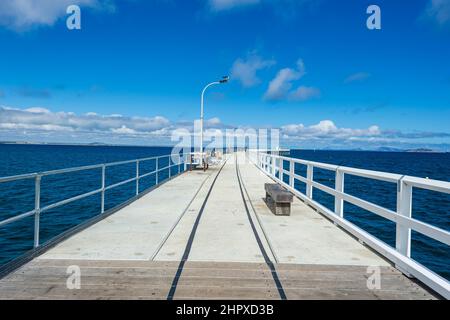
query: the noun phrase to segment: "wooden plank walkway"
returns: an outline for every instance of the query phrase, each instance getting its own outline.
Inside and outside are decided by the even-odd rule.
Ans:
[[[295,197],[290,216],[274,216],[264,203],[264,183],[272,181],[253,165],[242,161],[237,165],[232,156],[224,166],[212,168],[206,172],[198,171],[189,172],[170,181],[116,213],[66,240],[7,276],[0,281],[0,299],[258,299],[342,299],[437,299],[434,294],[400,273],[387,261],[352,237]],[[69,290],[66,286],[68,266],[79,266],[81,273],[81,289]],[[380,268],[381,288],[372,290],[368,289],[369,266]]]
[[[0,282],[0,299],[166,299],[178,266],[178,262],[142,261],[118,261],[62,260],[34,260]],[[276,270],[288,299],[434,299],[432,295],[391,267],[381,267],[381,290],[368,290],[366,267],[360,266],[346,266],[278,264]],[[270,270],[265,263],[187,262],[179,279],[174,299],[281,299],[271,274]],[[79,290],[71,290],[67,288],[67,268],[73,265],[79,266],[81,271],[81,286]]]

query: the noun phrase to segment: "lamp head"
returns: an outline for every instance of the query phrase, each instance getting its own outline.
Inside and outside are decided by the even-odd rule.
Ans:
[[[223,76],[221,80],[218,82],[223,83],[227,83],[229,80],[230,79],[229,76]]]

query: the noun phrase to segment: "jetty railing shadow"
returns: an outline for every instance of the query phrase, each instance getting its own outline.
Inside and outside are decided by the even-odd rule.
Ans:
[[[442,193],[450,194],[450,183],[448,182],[384,172],[360,169],[292,158],[253,150],[248,150],[248,158],[267,175],[293,193],[306,203],[320,212],[332,221],[395,264],[396,268],[408,276],[416,278],[445,298],[450,299],[450,282],[411,258],[411,230],[450,246],[450,232],[421,221],[412,217],[412,207],[413,187]],[[357,176],[397,184],[397,194],[396,211],[394,211],[346,193],[344,189],[345,175]],[[344,201],[396,223],[396,244],[394,248],[347,220],[344,215]],[[314,168],[324,169],[335,173],[335,184],[334,188],[321,184],[314,180]],[[334,197],[334,212],[313,199],[313,193],[314,187]],[[306,177],[296,173],[295,164],[306,166]],[[306,184],[306,192],[302,193],[294,187],[296,181]],[[284,181],[284,176],[288,177],[288,182]],[[284,169],[288,166],[289,170]]]

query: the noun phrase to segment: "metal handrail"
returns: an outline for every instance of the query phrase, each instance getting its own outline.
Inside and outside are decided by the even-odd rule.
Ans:
[[[178,166],[178,170],[177,174],[181,173],[180,167],[184,162],[184,171],[187,164],[186,158],[189,154],[184,154],[179,157],[178,163],[172,164],[171,155],[156,156],[152,157],[123,161],[77,167],[47,171],[42,172],[18,175],[6,177],[0,177],[0,183],[4,183],[9,182],[28,179],[35,179],[35,209],[0,221],[0,227],[7,225],[34,215],[34,249],[40,246],[39,236],[40,232],[40,214],[44,212],[85,198],[97,194],[101,193],[101,213],[105,213],[105,192],[123,185],[136,181],[136,196],[140,194],[139,185],[140,180],[151,175],[155,175],[156,186],[162,182],[159,178],[159,172],[169,169],[169,179],[172,175],[172,167]],[[66,199],[53,203],[41,208],[41,203],[40,199],[41,191],[41,181],[42,177],[89,170],[102,169],[101,188],[91,191]],[[127,164],[136,163],[136,174],[133,178],[127,179],[111,185],[106,186],[106,168],[116,166]],[[155,160],[155,170],[151,172],[140,174],[140,164],[151,160]],[[161,158],[169,158],[169,165],[159,169],[159,163]]]
[[[446,298],[450,298],[450,282],[422,265],[411,259],[411,229],[428,237],[450,246],[450,232],[440,228],[421,221],[412,217],[412,200],[413,188],[417,188],[450,194],[450,182],[435,180],[371,170],[360,169],[292,158],[263,152],[249,151],[253,154],[251,159],[260,169],[277,182],[285,187],[304,201],[320,211],[335,223],[339,225],[365,243],[395,263],[396,267],[401,271],[410,276],[414,276]],[[352,175],[376,180],[385,181],[397,184],[397,205],[396,212],[350,194],[345,193],[344,186],[345,175]],[[396,226],[396,248],[391,247],[372,235],[356,226],[345,218],[343,206],[344,201],[394,222]],[[314,180],[314,168],[319,168],[335,172],[335,188],[329,187]],[[313,191],[314,187],[335,197],[334,212],[313,199]],[[300,164],[307,167],[307,173],[305,177],[295,173],[295,164]],[[294,187],[296,180],[306,184],[306,193],[302,193]],[[289,162],[289,170],[284,169],[284,161]],[[283,175],[289,176],[289,183],[284,182]]]

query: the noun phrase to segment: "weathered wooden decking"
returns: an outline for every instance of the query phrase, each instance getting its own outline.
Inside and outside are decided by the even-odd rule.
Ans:
[[[131,261],[55,260],[35,260],[4,280],[1,285],[1,297],[10,299],[166,299],[178,268],[178,262],[148,261]],[[368,290],[366,284],[367,279],[366,268],[361,266],[308,265],[297,264],[278,264],[276,269],[287,299],[431,299],[429,294],[392,267],[381,267],[382,290]],[[174,299],[280,299],[279,291],[271,275],[271,271],[265,263],[187,262],[178,281]],[[68,290],[66,286],[67,276],[66,269],[72,265],[78,265],[81,269],[81,286],[79,290]]]
[[[206,172],[198,171],[189,172],[170,181],[116,213],[70,238],[9,275],[0,281],[0,299],[261,299],[345,299],[434,299],[434,295],[415,282],[402,275],[385,260],[299,200],[294,198],[291,216],[273,216],[264,202],[264,183],[272,181],[253,165],[240,161],[238,174],[234,157],[230,157],[222,168],[212,168]],[[81,288],[72,290],[67,288],[68,266],[79,266],[81,273]],[[367,279],[373,274],[368,271],[368,266],[380,267],[381,274],[381,288],[372,290],[367,287]]]

